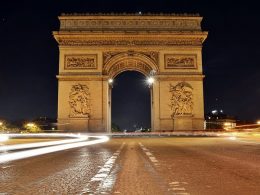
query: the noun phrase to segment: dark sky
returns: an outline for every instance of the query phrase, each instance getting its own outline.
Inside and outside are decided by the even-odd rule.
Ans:
[[[260,14],[259,7],[249,1],[236,1],[220,0],[216,1],[172,0],[148,0],[144,1],[140,0],[122,1],[95,0],[91,1],[83,0],[44,0],[40,1],[30,0],[26,1],[2,0],[0,5],[0,117],[12,120],[26,118],[30,119],[41,116],[56,118],[57,112],[57,83],[56,76],[58,72],[58,48],[51,31],[59,30],[58,16],[62,13],[106,12],[147,12],[198,13],[205,18],[202,24],[203,30],[209,31],[209,35],[204,45],[203,54],[203,66],[206,77],[204,81],[205,107],[206,112],[214,108],[216,103],[215,99],[218,98],[218,104],[227,114],[234,115],[242,119],[260,119],[260,38]],[[122,97],[128,97],[126,92]],[[127,75],[125,81],[127,86]]]

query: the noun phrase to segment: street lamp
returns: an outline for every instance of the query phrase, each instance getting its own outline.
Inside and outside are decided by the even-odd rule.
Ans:
[[[108,83],[111,84],[113,83],[113,79],[111,77],[109,80],[108,78]]]
[[[154,83],[155,79],[152,77],[148,77],[147,79],[147,83],[150,85],[152,85]]]
[[[33,123],[27,123],[26,126],[29,127],[34,127],[36,125]]]

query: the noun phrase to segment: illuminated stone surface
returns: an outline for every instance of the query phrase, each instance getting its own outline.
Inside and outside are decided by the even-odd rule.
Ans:
[[[52,33],[59,45],[60,54],[59,63],[59,73],[57,77],[59,81],[58,102],[58,120],[60,129],[71,130],[79,130],[95,132],[109,132],[111,125],[111,88],[107,80],[115,77],[122,72],[130,70],[139,71],[148,77],[154,72],[155,81],[151,88],[152,105],[151,114],[151,126],[153,131],[203,129],[204,113],[203,86],[202,59],[201,51],[203,42],[207,36],[207,32],[203,32],[200,25],[202,18],[198,16],[178,15],[171,14],[167,15],[137,14],[100,14],[86,15],[63,15],[59,17],[60,23],[60,30]]]

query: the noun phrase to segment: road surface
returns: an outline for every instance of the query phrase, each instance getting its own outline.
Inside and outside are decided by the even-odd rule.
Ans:
[[[167,137],[165,138],[114,138],[107,142],[102,144],[83,147],[21,160],[0,164],[0,194],[35,194],[39,195],[54,194],[100,194],[143,195],[141,194],[157,195],[161,194],[192,195],[260,195],[260,142],[258,138],[241,138],[235,139],[206,137],[202,138],[196,137]]]

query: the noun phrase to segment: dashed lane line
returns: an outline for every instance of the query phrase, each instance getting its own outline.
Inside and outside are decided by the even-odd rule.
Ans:
[[[109,177],[110,174],[115,163],[123,148],[125,144],[125,141],[120,147],[106,162],[98,172],[96,175],[91,178],[89,183],[88,184],[82,191],[81,195],[84,194],[108,194],[107,190],[112,190],[112,188],[114,184],[114,178]],[[97,186],[99,186],[95,189],[91,189],[91,186],[95,184]]]
[[[175,195],[190,195],[190,193],[186,192],[186,189],[181,185],[186,184],[188,183],[186,182],[172,181],[174,182],[169,183],[169,187],[168,191],[172,191],[174,194]],[[159,162],[156,158],[143,144],[139,142],[140,147],[141,147],[144,152],[148,157],[153,164],[157,167],[161,166],[160,165]]]
[[[153,164],[157,167],[160,166],[159,162],[154,156],[143,144],[139,142],[139,144],[141,148],[148,157]]]

